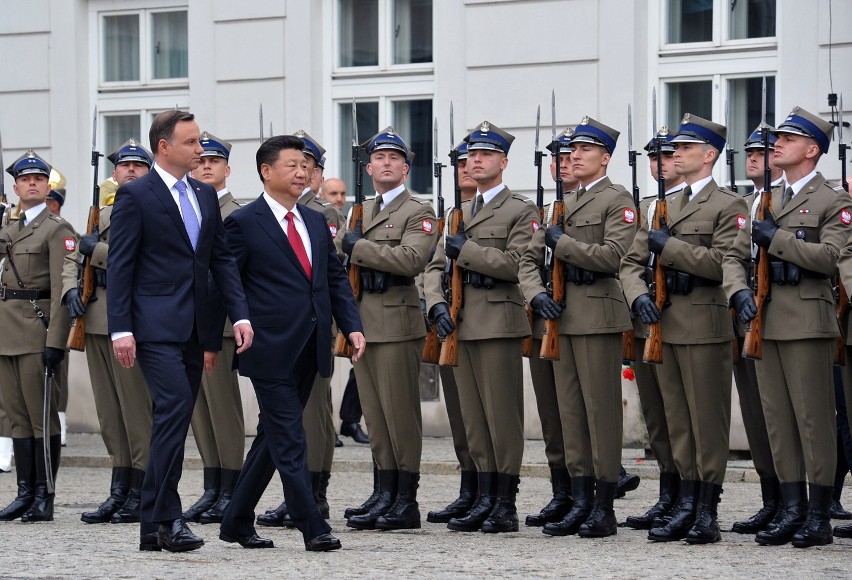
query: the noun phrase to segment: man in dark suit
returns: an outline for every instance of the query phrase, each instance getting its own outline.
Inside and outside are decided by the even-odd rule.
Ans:
[[[276,468],[282,478],[289,515],[302,533],[307,551],[332,551],[342,546],[322,517],[312,492],[306,461],[306,447],[302,414],[317,372],[324,377],[331,376],[332,316],[354,347],[353,362],[361,357],[367,344],[349,281],[341,264],[324,215],[297,202],[305,186],[307,177],[303,140],[294,136],[275,136],[262,143],[256,155],[257,169],[264,186],[264,194],[228,217],[225,225],[229,243],[235,255],[258,334],[252,349],[239,357],[239,373],[251,378],[259,402],[260,418],[256,437],[249,452],[221,526],[220,539],[250,548],[272,548],[272,541],[257,536],[254,526],[254,510]]]
[[[107,280],[108,324],[117,361],[124,367],[132,367],[138,357],[153,402],[153,420],[149,460],[142,488],[141,509],[140,550],[188,551],[201,547],[203,540],[192,533],[181,517],[181,503],[177,488],[181,476],[185,441],[201,379],[204,345],[212,342],[203,315],[209,309],[208,276],[210,272],[223,296],[226,311],[234,325],[238,354],[251,346],[253,331],[248,320],[248,308],[233,256],[227,246],[215,189],[186,175],[200,164],[200,130],[192,114],[175,110],[162,113],[153,120],[149,135],[156,162],[149,174],[120,187],[112,215]]]

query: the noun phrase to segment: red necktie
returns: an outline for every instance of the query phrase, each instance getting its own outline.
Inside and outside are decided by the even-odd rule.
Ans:
[[[294,221],[294,213],[291,211],[286,214],[285,218],[288,224],[287,236],[291,246],[309,279],[312,279],[312,269],[311,264],[308,258],[302,238],[295,226]]]

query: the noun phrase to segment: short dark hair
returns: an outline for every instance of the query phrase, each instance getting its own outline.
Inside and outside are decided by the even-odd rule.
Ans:
[[[262,164],[272,165],[278,160],[281,150],[290,149],[296,149],[302,152],[305,146],[304,142],[301,138],[290,135],[280,135],[271,137],[263,142],[257,151],[256,156],[256,165],[258,174],[262,182],[264,181],[261,171]]]
[[[156,155],[158,152],[158,144],[161,139],[171,142],[173,138],[175,125],[180,122],[190,121],[194,121],[194,114],[187,112],[174,109],[166,111],[157,115],[152,122],[149,132],[149,140],[151,151]]]

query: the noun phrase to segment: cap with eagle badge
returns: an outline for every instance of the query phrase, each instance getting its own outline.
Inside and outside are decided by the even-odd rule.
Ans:
[[[107,157],[115,166],[125,162],[137,162],[145,164],[150,168],[153,166],[153,160],[151,154],[135,139],[131,138],[123,144],[114,152]]]
[[[323,157],[326,151],[317,141],[303,130],[299,128],[293,135],[303,140],[304,144],[303,153],[313,158],[318,166],[324,167],[324,159]]]
[[[215,156],[224,158],[226,161],[229,160],[230,151],[232,147],[231,143],[228,142],[213,135],[206,131],[204,131],[201,136],[200,143],[204,150],[200,157],[211,157]]]
[[[362,144],[369,154],[382,150],[394,150],[403,154],[408,162],[413,155],[409,147],[392,126],[388,126],[383,130],[372,137]]]
[[[783,133],[795,134],[809,137],[815,140],[822,153],[827,153],[829,148],[834,126],[833,124],[805,110],[796,105],[774,132],[777,135]]]
[[[497,151],[507,155],[511,145],[515,137],[487,121],[483,121],[477,128],[463,139],[468,145],[468,151],[481,150],[488,150]]]
[[[761,122],[752,132],[744,145],[744,149],[747,151],[763,150],[763,133],[764,129],[768,135],[769,149],[774,150],[774,146],[777,138],[774,134],[775,128],[765,123]]]
[[[726,141],[727,127],[702,118],[690,113],[686,113],[683,117],[677,132],[672,139],[672,143],[699,143],[708,144],[712,146],[720,152],[724,149]]]
[[[615,148],[620,132],[599,122],[588,116],[584,116],[580,122],[576,127],[571,142],[572,146],[576,143],[589,143],[604,147],[608,153],[612,154]]]
[[[649,156],[656,156],[660,149],[664,153],[674,153],[675,147],[672,143],[673,136],[670,132],[667,126],[662,126],[658,131],[656,136],[650,139],[644,148]]]
[[[6,170],[14,179],[29,174],[39,174],[49,178],[51,172],[52,166],[30,148],[27,152],[13,162]]]
[[[576,125],[571,125],[564,130],[563,132],[559,134],[556,140],[559,144],[559,154],[569,154],[573,152],[573,148],[571,144],[572,137],[575,131]],[[554,145],[553,141],[546,146],[553,156],[556,154]]]
[[[457,153],[457,160],[465,160],[469,157],[468,144],[463,141],[454,149]]]

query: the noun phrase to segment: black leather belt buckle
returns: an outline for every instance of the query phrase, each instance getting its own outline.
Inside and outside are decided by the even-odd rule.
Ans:
[[[7,289],[6,285],[0,285],[0,300],[6,300],[6,289]]]

